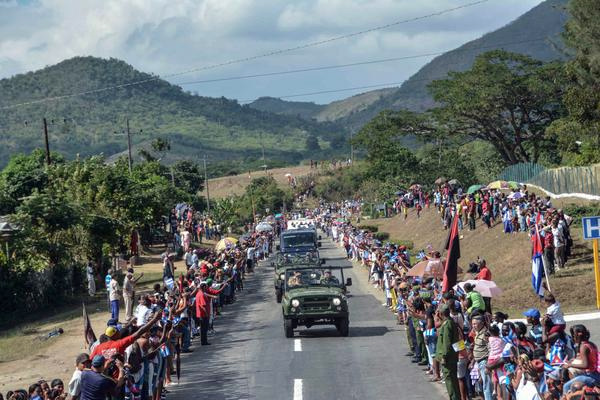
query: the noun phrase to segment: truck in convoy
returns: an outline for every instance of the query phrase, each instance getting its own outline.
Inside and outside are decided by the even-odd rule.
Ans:
[[[320,238],[317,234],[316,229],[313,228],[309,229],[289,229],[282,232],[280,236],[280,242],[276,249],[283,254],[292,253],[312,253],[318,256],[318,248],[321,247]]]

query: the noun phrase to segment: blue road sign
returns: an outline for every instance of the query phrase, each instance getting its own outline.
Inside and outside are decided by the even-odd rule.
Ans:
[[[582,218],[583,234],[583,238],[587,240],[594,239],[600,239],[600,216],[595,216],[593,217],[586,217]]]

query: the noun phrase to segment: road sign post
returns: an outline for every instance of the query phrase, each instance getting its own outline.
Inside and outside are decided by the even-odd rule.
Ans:
[[[600,309],[600,280],[599,245],[598,241],[600,237],[600,216],[593,217],[585,217],[582,219],[583,235],[584,240],[593,240],[593,253],[594,267],[596,291],[596,298],[597,308]]]

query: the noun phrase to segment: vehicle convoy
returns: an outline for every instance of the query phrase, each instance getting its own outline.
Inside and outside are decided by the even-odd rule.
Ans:
[[[280,238],[280,242],[277,246],[277,250],[284,254],[293,253],[307,253],[312,252],[318,255],[318,248],[321,247],[321,242],[319,242],[320,236],[317,235],[316,229],[293,229],[291,230],[287,230],[281,233]]]
[[[349,316],[348,303],[346,295],[346,288],[352,285],[351,277],[344,281],[344,270],[352,266],[302,266],[291,266],[285,270],[284,291],[282,302],[285,335],[288,339],[294,336],[294,330],[299,326],[304,326],[308,328],[315,325],[335,325],[341,336],[349,336]]]
[[[272,264],[275,273],[274,278],[274,284],[277,303],[281,303],[284,291],[285,273],[288,268],[303,266],[308,267],[318,267],[326,262],[324,259],[319,259],[319,256],[313,252],[309,252],[305,253],[277,253],[275,261]]]

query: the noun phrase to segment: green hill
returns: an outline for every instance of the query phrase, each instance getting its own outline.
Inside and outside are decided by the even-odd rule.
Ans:
[[[196,158],[206,153],[213,159],[257,158],[261,155],[263,146],[268,157],[292,162],[301,160],[308,154],[305,148],[306,138],[311,135],[317,136],[324,151],[328,151],[329,141],[343,133],[344,129],[332,123],[320,123],[291,115],[282,115],[258,110],[225,98],[212,98],[193,95],[163,80],[136,70],[121,60],[90,57],[76,57],[43,69],[0,80],[0,108],[34,100],[88,91],[145,80],[146,83],[72,97],[4,109],[0,113],[0,166],[5,164],[12,153],[29,151],[43,145],[42,118],[46,118],[49,123],[50,148],[72,158],[78,154],[85,156],[102,152],[108,156],[126,151],[126,137],[121,134],[129,117],[135,155],[139,146],[146,146],[154,138],[161,137],[170,139],[173,148],[164,161],[169,162],[174,157]]]

